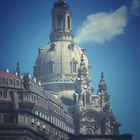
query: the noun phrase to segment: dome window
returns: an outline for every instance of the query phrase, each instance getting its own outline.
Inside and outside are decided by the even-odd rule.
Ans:
[[[54,62],[53,61],[49,61],[47,64],[47,73],[53,73],[54,71]]]
[[[74,48],[74,44],[72,43],[68,45],[68,48],[71,50],[75,49]]]
[[[76,73],[77,71],[77,66],[78,62],[73,58],[73,59],[70,63],[71,69],[71,73]]]
[[[56,46],[53,42],[50,46],[49,52],[50,51],[54,51]]]

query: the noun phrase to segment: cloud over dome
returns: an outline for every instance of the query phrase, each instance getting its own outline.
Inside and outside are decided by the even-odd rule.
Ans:
[[[88,15],[86,19],[83,23],[79,28],[76,35],[75,40],[80,44],[88,42],[95,42],[101,44],[102,44],[123,33],[124,33],[124,30],[127,24],[128,17],[128,13],[127,10],[128,10],[126,6],[123,6],[121,7],[115,11],[111,12],[101,12],[94,14]]]

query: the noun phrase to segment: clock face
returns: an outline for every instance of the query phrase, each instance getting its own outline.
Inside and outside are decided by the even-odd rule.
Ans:
[[[84,90],[85,89],[87,89],[87,84],[85,82],[83,85]]]

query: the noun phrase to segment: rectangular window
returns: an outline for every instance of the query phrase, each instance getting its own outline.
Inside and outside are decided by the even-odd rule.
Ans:
[[[13,85],[13,83],[12,79],[9,79],[9,84],[12,85]]]
[[[73,62],[72,60],[70,64],[71,66],[71,73],[76,73],[77,71],[77,61],[73,60]]]
[[[4,114],[3,120],[4,118],[4,123],[9,123],[10,121],[10,115],[8,114]]]
[[[3,117],[1,113],[0,116],[0,123],[3,123]]]
[[[54,71],[54,63],[55,62],[51,61],[47,63],[47,73],[53,73]]]
[[[73,72],[76,72],[76,62],[74,62],[73,65]]]
[[[2,78],[2,84],[4,85],[6,81],[5,82],[5,78]]]
[[[6,78],[6,85],[8,85],[8,78]]]
[[[7,91],[3,91],[3,98],[6,99],[8,98]]]

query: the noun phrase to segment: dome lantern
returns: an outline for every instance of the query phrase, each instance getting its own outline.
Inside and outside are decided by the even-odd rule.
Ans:
[[[67,4],[66,0],[57,0],[54,4],[54,6],[51,13],[52,13],[52,28],[50,36],[50,41],[53,42],[57,41],[66,40],[70,41],[73,40],[74,37],[72,31],[72,13],[70,9],[68,4]]]

